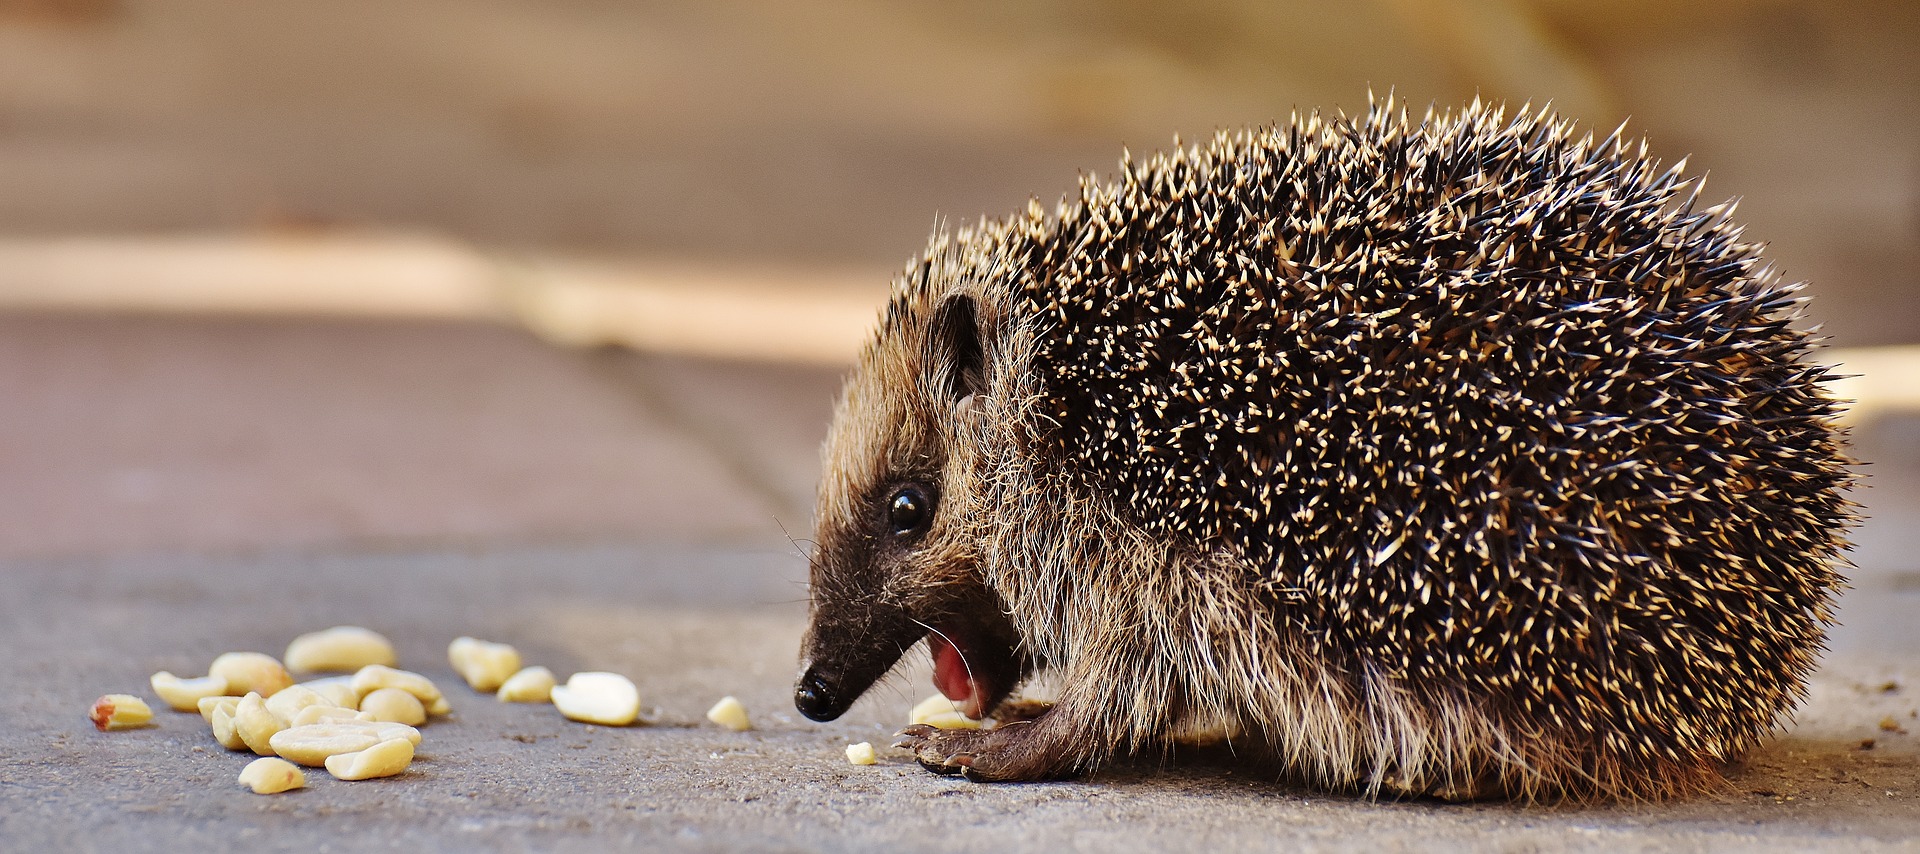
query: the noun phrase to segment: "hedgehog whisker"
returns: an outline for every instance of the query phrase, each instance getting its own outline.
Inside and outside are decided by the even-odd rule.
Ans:
[[[817,545],[810,540],[795,538],[784,526],[778,517],[774,517],[774,521],[790,544],[802,558],[811,564],[813,560],[812,550],[817,550]],[[813,549],[802,547],[803,542]]]
[[[967,652],[964,647],[957,643],[949,636],[935,627],[915,618],[909,617],[911,621],[925,628],[931,633],[939,636],[955,649],[967,674],[969,685],[976,685],[971,664],[967,659]],[[989,710],[981,709],[983,714]]]

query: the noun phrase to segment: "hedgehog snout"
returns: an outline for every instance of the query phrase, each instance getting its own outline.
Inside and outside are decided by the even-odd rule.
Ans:
[[[902,608],[861,598],[825,597],[818,599],[802,648],[801,669],[794,688],[795,707],[807,717],[817,721],[830,721],[842,715],[852,704],[895,665],[908,648],[920,641],[926,630]]]
[[[850,704],[842,701],[833,691],[827,679],[817,672],[812,662],[803,662],[802,670],[796,681],[794,700],[796,708],[809,719],[820,722],[832,721],[842,715]]]

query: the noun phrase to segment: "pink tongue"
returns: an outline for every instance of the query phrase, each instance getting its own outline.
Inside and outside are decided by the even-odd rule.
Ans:
[[[958,704],[961,712],[969,717],[980,718],[982,699],[977,685],[970,676],[960,651],[944,637],[934,633],[929,638],[934,667],[934,682],[936,687],[944,696]]]

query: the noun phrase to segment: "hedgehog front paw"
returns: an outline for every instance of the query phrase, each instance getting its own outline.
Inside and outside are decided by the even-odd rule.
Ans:
[[[972,752],[963,746],[961,736],[978,736],[982,731],[974,730],[943,729],[925,724],[914,724],[902,730],[894,747],[908,749],[920,765],[933,773],[950,776],[963,774],[972,765],[974,758]]]
[[[942,729],[923,724],[910,726],[902,730],[896,746],[911,751],[922,766],[937,774],[962,776],[977,782],[1046,780],[1063,776],[1073,765],[1064,745],[1053,742],[1048,728],[1027,721],[986,730]]]

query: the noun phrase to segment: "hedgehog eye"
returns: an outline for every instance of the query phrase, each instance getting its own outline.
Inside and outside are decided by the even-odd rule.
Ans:
[[[909,534],[923,529],[932,519],[933,503],[924,490],[916,486],[908,485],[896,490],[888,501],[889,525],[895,535]]]

